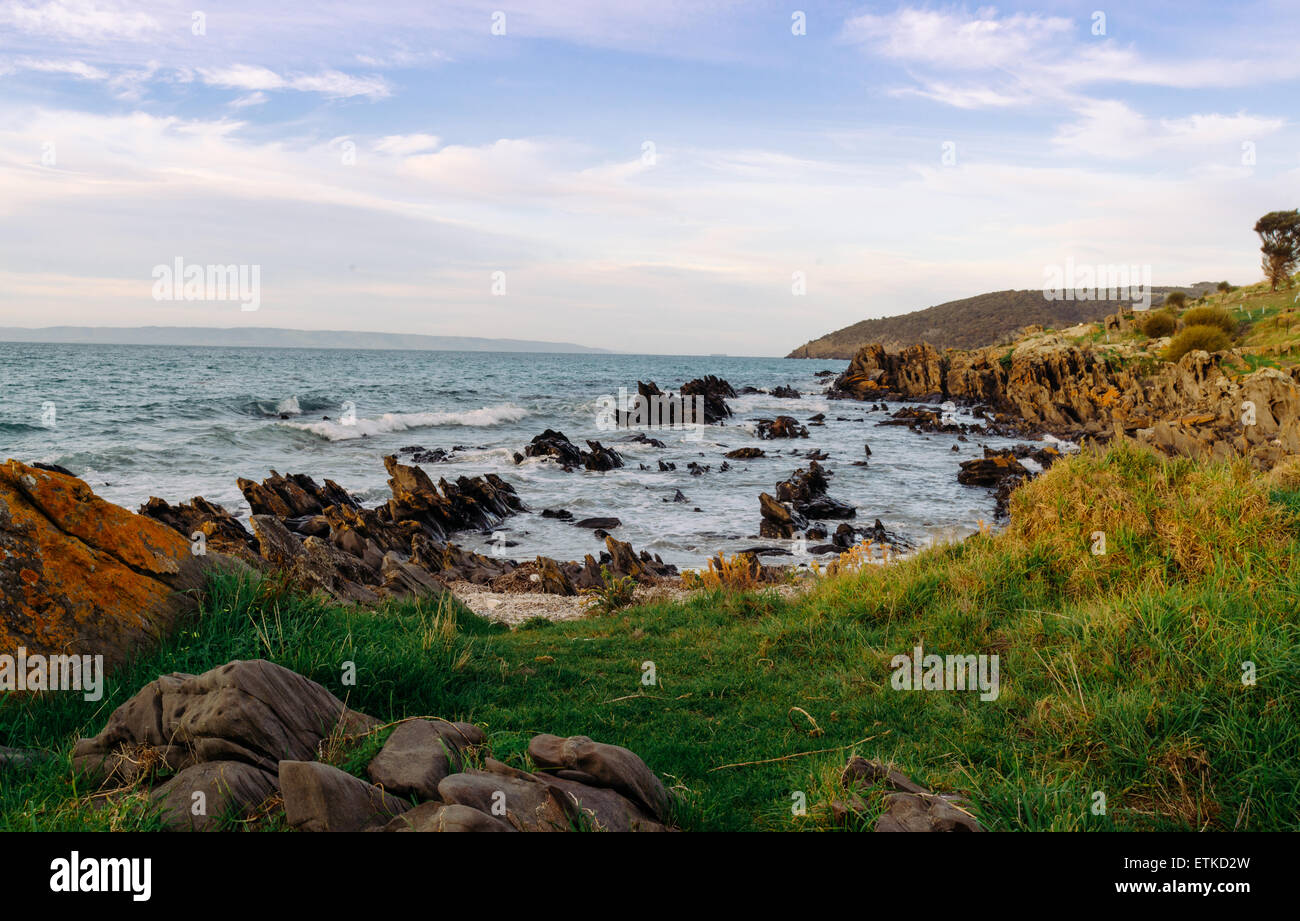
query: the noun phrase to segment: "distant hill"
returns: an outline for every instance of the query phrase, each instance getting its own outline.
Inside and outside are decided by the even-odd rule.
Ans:
[[[1019,328],[1031,325],[1060,329],[1086,322],[1093,322],[1115,313],[1120,305],[1131,306],[1130,300],[1087,301],[1073,300],[1048,301],[1040,290],[1004,290],[953,301],[898,316],[865,320],[813,340],[789,353],[788,358],[851,358],[862,345],[878,342],[891,350],[925,341],[938,348],[977,348],[997,344],[1012,337]],[[1155,306],[1171,291],[1183,290],[1192,298],[1213,289],[1216,283],[1202,282],[1189,287],[1152,286],[1152,301]]]
[[[0,327],[0,341],[21,342],[164,345],[187,346],[349,349],[587,353],[607,353],[608,350],[562,342],[346,331],[319,331],[256,327],[228,328],[181,327],[85,327],[59,326],[42,328]]]

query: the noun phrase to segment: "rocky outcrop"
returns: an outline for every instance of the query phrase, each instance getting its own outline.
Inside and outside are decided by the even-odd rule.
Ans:
[[[160,498],[152,497],[138,510],[139,514],[167,525],[194,542],[196,534],[202,534],[206,549],[236,557],[254,565],[259,563],[256,540],[233,515],[223,508],[197,496],[189,502],[172,506]]]
[[[1300,369],[1285,371],[1266,367],[1241,376],[1224,368],[1229,353],[1190,352],[1174,364],[1155,360],[1148,352],[1126,345],[1103,347],[1075,342],[1049,333],[1038,333],[1012,346],[940,353],[925,344],[890,353],[878,345],[863,347],[827,394],[840,399],[874,400],[890,396],[917,399],[952,399],[991,407],[994,422],[1020,421],[1027,427],[1069,438],[1128,436],[1170,454],[1224,457],[1236,452],[1248,456],[1260,467],[1270,467],[1288,454],[1300,453]]]
[[[732,415],[732,411],[726,402],[726,398],[736,398],[737,394],[733,387],[726,381],[713,375],[706,376],[689,381],[681,386],[682,397],[703,397],[705,424],[719,424]]]
[[[791,539],[799,531],[807,527],[808,520],[843,519],[856,517],[856,508],[827,496],[830,473],[813,460],[807,469],[796,470],[788,479],[777,484],[775,497],[766,493],[760,493],[760,537]]]
[[[580,467],[595,471],[605,471],[623,466],[622,456],[612,449],[605,448],[597,441],[587,441],[589,451],[583,451],[575,445],[561,432],[549,429],[534,437],[531,443],[524,448],[524,457],[553,457],[564,471],[571,471]]]
[[[21,646],[31,655],[79,654],[104,656],[105,666],[115,665],[169,633],[179,619],[194,608],[193,593],[203,586],[206,572],[213,567],[243,568],[235,559],[216,552],[197,553],[190,540],[170,527],[102,500],[79,478],[9,460],[0,470],[0,650],[11,655]]]
[[[780,438],[805,438],[809,437],[808,429],[791,416],[781,415],[772,420],[763,419],[757,420],[755,433],[758,438],[768,440]]]

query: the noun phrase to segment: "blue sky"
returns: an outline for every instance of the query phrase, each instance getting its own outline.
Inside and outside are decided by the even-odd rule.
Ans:
[[[781,354],[811,337],[870,316],[890,315],[993,289],[1041,287],[1048,265],[1150,264],[1156,285],[1260,277],[1253,221],[1266,211],[1300,205],[1300,57],[1294,49],[1300,18],[1295,3],[1051,3],[987,7],[940,4],[577,2],[316,3],[268,12],[264,4],[0,0],[0,325],[251,325],[556,339],[639,352]],[[225,301],[155,301],[152,270],[180,257],[187,263],[261,265],[261,309],[251,313]]]

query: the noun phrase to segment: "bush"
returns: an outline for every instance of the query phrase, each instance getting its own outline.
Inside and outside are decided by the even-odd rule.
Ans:
[[[1222,293],[1228,293],[1234,290],[1233,286],[1225,280],[1218,283],[1217,290]]]
[[[1166,296],[1163,302],[1163,306],[1174,309],[1181,309],[1185,306],[1187,298],[1185,292],[1181,291],[1173,291]]]
[[[1202,325],[1218,327],[1231,336],[1237,328],[1237,322],[1226,308],[1219,306],[1205,306],[1191,308],[1183,316],[1183,320],[1186,326],[1198,326]]]
[[[1177,324],[1174,315],[1167,310],[1152,311],[1143,321],[1140,328],[1143,334],[1150,338],[1159,338],[1173,334]]]
[[[1176,361],[1191,351],[1202,350],[1212,353],[1227,348],[1230,343],[1229,336],[1222,328],[1212,325],[1192,325],[1187,327],[1172,340],[1164,355],[1165,361]]]

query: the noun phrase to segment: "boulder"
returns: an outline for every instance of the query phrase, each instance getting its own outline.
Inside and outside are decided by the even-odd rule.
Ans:
[[[160,807],[160,816],[165,827],[171,830],[196,831],[221,830],[225,821],[247,817],[254,808],[276,793],[279,789],[277,775],[246,763],[237,761],[213,761],[191,765],[152,791],[151,797]]]
[[[620,746],[596,742],[585,736],[562,737],[546,734],[534,736],[527,748],[532,761],[544,769],[578,771],[588,776],[593,784],[620,792],[659,821],[667,821],[670,807],[669,796],[661,781],[634,752]]]
[[[561,772],[557,775],[550,775],[544,772],[534,775],[570,799],[580,814],[580,826],[585,823],[592,831],[627,832],[661,832],[667,830],[666,826],[649,815],[635,803],[615,790],[599,787],[564,776],[571,772]],[[589,775],[581,774],[584,779],[591,780]]]
[[[469,739],[482,740],[481,731],[469,724],[440,722],[425,720],[411,720],[397,725],[379,753],[367,766],[367,775],[373,783],[393,794],[406,798],[413,797],[423,800],[437,799],[438,784],[453,771],[461,770],[463,749],[473,743]]]
[[[99,735],[78,741],[73,752],[73,766],[97,779],[135,780],[147,763],[177,771],[204,762],[237,761],[273,773],[281,759],[305,760],[314,757],[321,741],[338,726],[352,732],[375,725],[374,719],[351,710],[321,685],[266,660],[236,660],[196,676],[178,672],[155,679],[115,710]],[[148,760],[137,756],[142,749],[153,753]]]
[[[0,648],[9,652],[22,647],[30,654],[102,654],[107,668],[118,664],[170,632],[180,618],[195,609],[193,597],[211,567],[243,569],[245,565],[222,553],[193,554],[190,541],[169,526],[101,500],[81,479],[9,460],[0,470]]]
[[[387,825],[396,816],[410,809],[410,804],[389,795],[379,788],[330,765],[312,761],[283,760],[278,765],[278,776],[287,823],[297,830],[311,832],[356,832]]]
[[[427,802],[397,816],[384,827],[384,832],[515,832],[516,828],[505,821],[465,805]]]
[[[572,830],[578,818],[576,807],[553,787],[530,775],[517,771],[504,772],[500,771],[471,770],[446,776],[438,785],[439,798],[446,803],[467,806],[490,816],[504,820],[517,830],[532,832],[558,832]]]
[[[712,375],[707,376],[684,383],[680,391],[683,397],[702,397],[704,409],[704,424],[718,424],[731,415],[732,411],[726,402],[726,398],[735,398],[737,393],[727,381]]]

